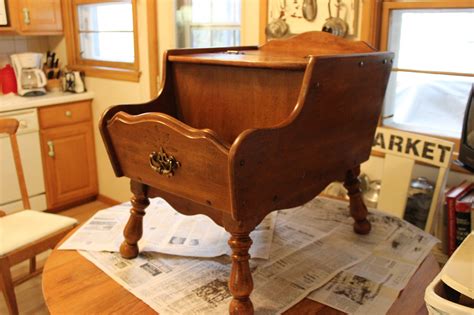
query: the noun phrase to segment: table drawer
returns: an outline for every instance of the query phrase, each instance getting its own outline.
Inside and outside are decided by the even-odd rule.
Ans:
[[[183,197],[196,203],[222,211],[229,212],[231,206],[229,173],[228,150],[219,140],[213,132],[194,129],[170,116],[159,113],[148,113],[135,116],[119,111],[107,124],[107,132],[113,145],[113,153],[117,158],[118,166],[121,174],[136,181],[177,196]]]
[[[81,102],[69,103],[55,106],[51,106],[43,107],[39,108],[39,122],[41,128],[47,128],[68,125],[90,120],[92,117],[90,105],[90,101],[85,101]]]

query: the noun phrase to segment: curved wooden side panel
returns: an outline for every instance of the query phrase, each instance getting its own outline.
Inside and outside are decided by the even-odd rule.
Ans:
[[[230,199],[228,171],[228,152],[227,145],[219,139],[212,131],[194,129],[167,115],[160,113],[149,113],[138,115],[130,115],[120,111],[107,123],[107,131],[110,136],[112,146],[117,156],[117,161],[123,174],[133,180],[210,207],[226,211],[230,210]]]
[[[326,185],[335,180],[343,180],[345,172],[357,166],[369,158],[374,135],[380,113],[391,68],[392,53],[370,53],[345,56],[329,56],[312,58],[306,72],[297,105],[287,120],[274,128],[247,130],[238,137],[230,149],[231,188],[233,204],[232,214],[235,220],[245,219],[261,211],[266,212],[300,205],[317,195]]]

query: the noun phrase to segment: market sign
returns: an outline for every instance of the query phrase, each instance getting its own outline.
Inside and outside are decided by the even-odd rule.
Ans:
[[[372,148],[375,151],[392,154],[404,157],[409,157],[415,160],[432,164],[442,167],[448,167],[451,157],[453,149],[453,143],[443,140],[413,133],[405,132],[394,129],[383,128],[379,127],[376,132]]]

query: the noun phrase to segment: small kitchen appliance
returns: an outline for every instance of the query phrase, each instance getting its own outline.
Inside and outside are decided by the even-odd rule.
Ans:
[[[80,71],[73,71],[69,72],[65,72],[64,77],[63,86],[63,90],[69,92],[77,93],[81,93],[86,91],[85,82],[84,78],[85,76],[84,72]]]
[[[3,94],[16,93],[17,93],[17,88],[16,77],[14,71],[14,70],[10,65],[6,65],[4,68],[0,69],[0,90]]]
[[[46,94],[45,88],[47,81],[45,74],[41,69],[42,65],[42,54],[38,53],[23,53],[19,54],[15,54],[11,55],[12,64],[16,74],[18,95],[23,96],[37,96]]]

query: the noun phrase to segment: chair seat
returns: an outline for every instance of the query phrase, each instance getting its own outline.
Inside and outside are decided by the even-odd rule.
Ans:
[[[24,210],[19,212],[0,218],[0,256],[6,254],[58,231],[77,224],[77,220],[69,217],[32,210]]]

